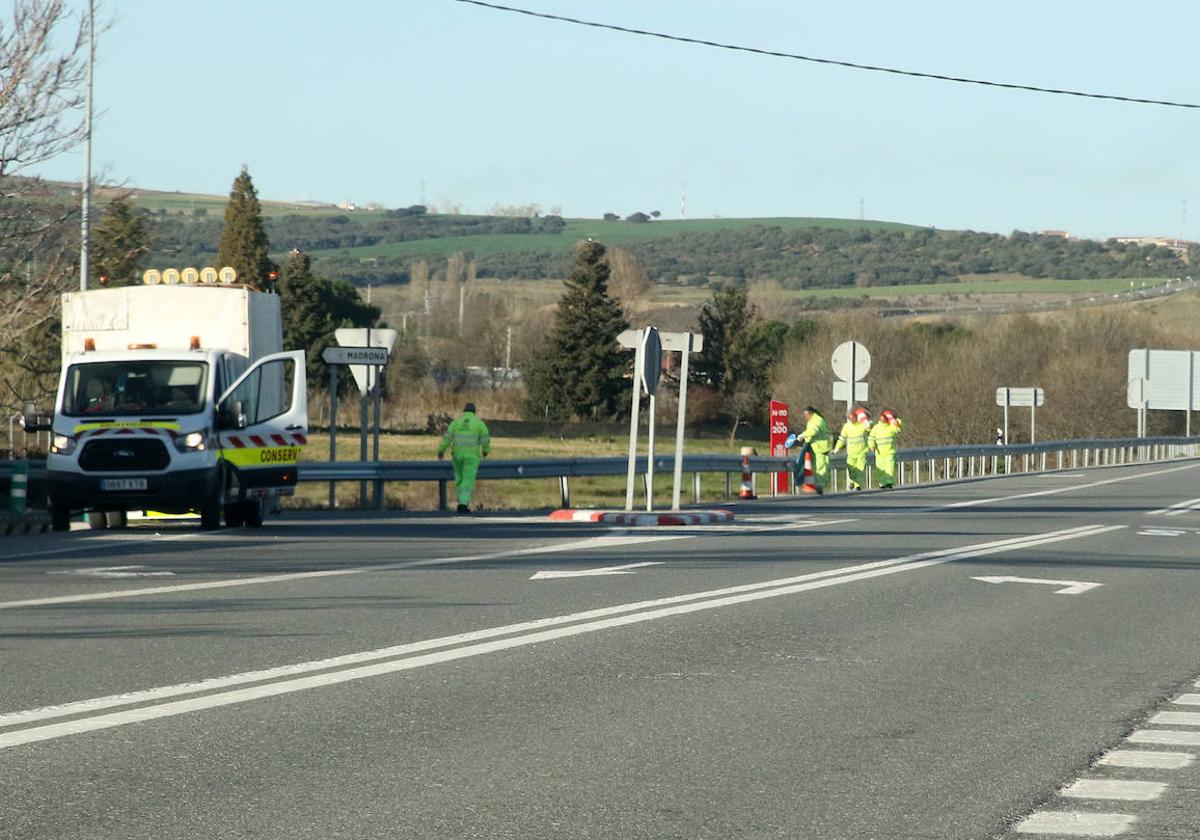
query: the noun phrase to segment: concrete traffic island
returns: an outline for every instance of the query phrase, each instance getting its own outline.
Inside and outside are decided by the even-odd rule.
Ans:
[[[587,522],[631,526],[682,525],[701,525],[733,522],[734,512],[726,510],[716,510],[653,512],[643,512],[573,509],[560,509],[552,512],[549,517],[551,521],[568,522]]]

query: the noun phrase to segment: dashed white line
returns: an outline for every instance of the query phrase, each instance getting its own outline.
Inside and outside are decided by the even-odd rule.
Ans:
[[[1080,779],[1062,790],[1061,795],[1068,798],[1140,801],[1151,801],[1159,798],[1168,786],[1164,783],[1129,780],[1099,779]]]
[[[1159,744],[1164,745],[1200,747],[1200,732],[1189,731],[1169,730],[1144,729],[1136,730],[1127,737],[1126,742],[1136,744]]]
[[[1130,750],[1114,749],[1104,755],[1097,761],[1098,765],[1148,769],[1181,769],[1190,766],[1195,759],[1192,753],[1164,751]]]
[[[1149,723],[1157,725],[1177,725],[1200,726],[1200,712],[1168,711],[1157,712],[1150,720]]]
[[[1029,833],[1078,836],[1110,837],[1119,835],[1131,828],[1137,819],[1134,815],[1111,813],[1056,812],[1043,811],[1036,812],[1015,826],[1014,830],[1019,833]]]

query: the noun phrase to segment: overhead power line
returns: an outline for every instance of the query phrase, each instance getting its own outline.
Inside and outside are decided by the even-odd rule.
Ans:
[[[677,42],[766,56],[896,75],[1038,93],[1187,109],[1200,109],[1200,104],[1098,93],[953,76],[831,59],[737,45],[652,31],[540,12],[478,0],[453,0],[460,3],[537,18]]]

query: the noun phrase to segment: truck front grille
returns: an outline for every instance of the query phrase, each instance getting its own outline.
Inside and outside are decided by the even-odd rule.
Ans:
[[[102,440],[90,441],[84,445],[79,458],[80,467],[86,471],[135,471],[162,470],[168,467],[170,460],[169,454],[163,442],[159,440],[140,438],[127,438],[122,440]]]

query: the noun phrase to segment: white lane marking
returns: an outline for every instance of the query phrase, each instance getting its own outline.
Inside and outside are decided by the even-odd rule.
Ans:
[[[1037,474],[1039,478],[1080,478],[1086,475],[1083,473],[1071,473],[1049,472]]]
[[[1187,531],[1174,529],[1146,528],[1137,532],[1137,536],[1149,536],[1176,537],[1184,535]]]
[[[1192,753],[1161,751],[1131,750],[1114,749],[1105,754],[1096,763],[1100,765],[1148,769],[1180,769],[1190,766],[1194,760]]]
[[[1149,801],[1158,799],[1167,788],[1165,783],[1130,780],[1096,779],[1081,779],[1061,790],[1060,795],[1069,798],[1140,801]]]
[[[1199,468],[1200,464],[1189,464],[1155,471],[1140,473],[1078,485],[1024,493],[1007,496],[972,500],[947,504],[942,506],[927,508],[915,512],[926,512],[971,507],[1026,498],[1030,498],[1060,494],[1139,479],[1154,477],[1180,471]]]
[[[1200,497],[1188,500],[1178,502],[1167,507],[1150,511],[1145,514],[1150,516],[1160,515],[1175,516],[1196,509],[1200,504]]]
[[[1169,701],[1171,703],[1183,705],[1200,705],[1200,694],[1194,693],[1185,693]]]
[[[971,578],[974,580],[991,583],[1014,583],[1043,584],[1064,587],[1052,594],[1072,595],[1083,593],[1103,585],[1101,583],[1040,579],[1011,576],[981,576]]]
[[[0,602],[0,610],[97,601],[181,592],[269,584],[299,580],[345,576],[404,569],[485,561],[541,554],[549,554],[573,551],[604,550],[631,544],[646,544],[694,538],[703,532],[677,533],[663,533],[615,534],[529,548],[512,549],[482,554],[413,560],[349,568],[267,575],[127,590],[116,590],[67,596]],[[743,533],[803,529],[856,522],[857,518],[813,520],[760,528],[747,528]]]
[[[5,554],[3,560],[20,560],[59,555],[92,552],[99,554],[126,546],[146,546],[150,541],[173,542],[184,540],[204,539],[209,533],[189,533],[164,536],[156,533],[147,533],[136,536],[98,536],[93,533],[80,542],[72,545],[13,554]]]
[[[362,679],[598,631],[855,582],[965,559],[1106,533],[1125,526],[1086,526],[1077,528],[924,553],[840,569],[599,609],[346,656],[261,671],[17,712],[0,716],[0,728],[131,704],[285,676],[294,677],[264,685],[26,729],[0,734],[0,748],[114,727]],[[298,674],[462,643],[465,638],[474,642],[450,649],[298,678]],[[583,621],[563,627],[546,627]],[[508,635],[491,641],[477,640]]]
[[[1143,730],[1136,730],[1127,737],[1126,742],[1136,744],[1156,744],[1176,746],[1200,746],[1200,732],[1188,731],[1145,729]]]
[[[638,568],[655,565],[662,565],[664,561],[648,561],[617,566],[580,570],[558,570],[540,571],[531,576],[529,580],[537,580],[580,577],[635,574],[632,570]]]
[[[145,565],[127,565],[123,566],[102,567],[68,570],[53,570],[45,573],[49,575],[74,575],[103,578],[125,578],[174,576],[174,572],[168,571],[136,571],[146,569]]]
[[[1014,827],[1015,832],[1022,833],[1101,837],[1118,836],[1131,828],[1137,819],[1134,815],[1109,813],[1059,812],[1040,811],[1032,814]]]
[[[1200,726],[1200,712],[1170,711],[1163,711],[1157,713],[1150,718],[1149,723],[1156,725],[1177,725]]]

